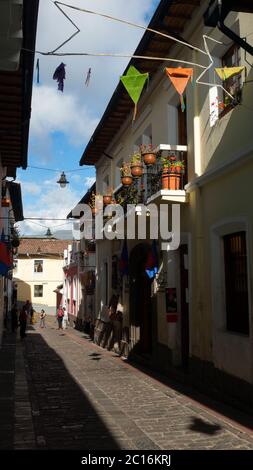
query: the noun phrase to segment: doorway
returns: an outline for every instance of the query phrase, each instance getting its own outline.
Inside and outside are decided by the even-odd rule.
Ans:
[[[146,243],[139,243],[131,252],[129,260],[129,300],[130,322],[130,341],[136,350],[138,352],[142,354],[151,354],[152,350],[152,309],[151,286],[151,282],[145,271],[146,264],[151,247]]]

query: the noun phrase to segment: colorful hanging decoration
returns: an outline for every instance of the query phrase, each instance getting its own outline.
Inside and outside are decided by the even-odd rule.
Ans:
[[[151,247],[151,251],[148,253],[148,257],[146,262],[145,269],[146,273],[151,280],[155,278],[155,277],[158,272],[158,262],[157,245],[156,240],[153,240],[152,243]]]
[[[215,68],[215,70],[218,75],[222,81],[224,81],[234,76],[239,74],[243,71],[245,67],[243,66],[239,66],[241,67],[231,67]]]
[[[90,70],[88,70],[85,82],[85,84],[88,88],[90,82],[91,74],[91,68],[88,69]]]
[[[140,73],[134,66],[130,66],[125,76],[121,76],[120,79],[127,91],[129,95],[133,101],[135,105],[133,119],[134,122],[136,117],[137,111],[137,104],[139,100],[145,84],[146,82],[149,78],[149,74],[147,73]]]
[[[9,271],[11,268],[12,264],[11,253],[7,243],[6,244],[4,233],[2,230],[2,234],[0,240],[0,275],[4,276],[5,277],[7,276]]]
[[[61,63],[56,69],[54,73],[53,78],[55,80],[57,80],[58,84],[58,90],[63,92],[64,88],[64,80],[66,77],[65,66],[67,66],[63,63]]]
[[[37,77],[37,84],[39,84],[40,80],[40,74],[39,63],[39,59],[37,59],[36,67]]]
[[[193,69],[191,68],[184,68],[180,67],[176,68],[172,67],[174,68],[165,68],[167,76],[169,77],[172,83],[179,94],[180,96],[181,108],[183,112],[185,110],[185,106],[183,98],[183,94],[186,87],[190,78],[191,80],[193,76]]]

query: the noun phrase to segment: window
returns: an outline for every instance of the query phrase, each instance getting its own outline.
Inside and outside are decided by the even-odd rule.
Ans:
[[[247,232],[243,231],[223,236],[224,250],[225,276],[225,289],[226,311],[226,325],[228,331],[237,332],[249,335],[249,314],[248,293],[247,270],[246,234]]]
[[[229,78],[223,82],[223,86],[230,94],[236,98],[237,102],[241,102],[241,93],[242,85],[241,80],[242,82],[241,74],[239,74]],[[240,49],[237,45],[233,45],[222,58],[222,67],[235,67],[240,66]],[[234,103],[228,95],[224,93],[223,99],[223,103],[224,108],[221,113],[222,115],[234,107]]]
[[[43,271],[43,260],[34,260],[34,273],[42,273]]]
[[[34,297],[43,297],[43,285],[34,285]]]

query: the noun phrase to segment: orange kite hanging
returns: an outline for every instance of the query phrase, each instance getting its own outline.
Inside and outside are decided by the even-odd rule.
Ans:
[[[176,68],[175,67],[171,68],[165,68],[167,76],[169,77],[172,83],[179,94],[180,96],[181,108],[183,112],[185,110],[185,106],[183,98],[183,94],[189,80],[190,79],[192,80],[193,73],[193,69],[191,68],[184,68],[180,67]]]

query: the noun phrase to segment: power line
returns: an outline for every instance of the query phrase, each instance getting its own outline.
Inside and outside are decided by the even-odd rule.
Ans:
[[[50,168],[40,167],[28,165],[28,168],[41,170],[57,172],[58,173],[62,171],[63,170],[54,169]],[[70,173],[80,171],[88,171],[95,167],[92,166],[91,168],[81,168],[70,170],[63,171],[66,173]]]

